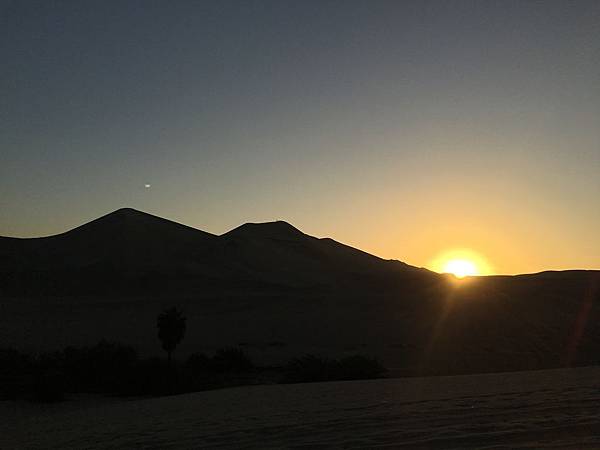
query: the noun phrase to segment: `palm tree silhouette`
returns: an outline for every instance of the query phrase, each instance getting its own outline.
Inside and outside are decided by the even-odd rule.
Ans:
[[[163,349],[167,352],[169,364],[171,363],[172,353],[177,345],[180,343],[184,336],[186,328],[186,319],[183,315],[182,311],[178,310],[175,306],[164,310],[157,318],[158,336],[162,343]]]

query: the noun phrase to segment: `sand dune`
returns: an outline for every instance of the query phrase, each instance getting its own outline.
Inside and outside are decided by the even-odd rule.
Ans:
[[[456,280],[395,261],[384,260],[331,240],[309,236],[285,222],[246,224],[220,237],[131,209],[122,209],[60,235],[32,239],[0,238],[0,345],[31,351],[53,351],[68,345],[92,345],[104,338],[135,346],[143,354],[154,355],[163,353],[156,338],[155,317],[163,308],[174,305],[183,309],[188,318],[188,333],[177,354],[180,358],[197,351],[211,352],[220,347],[243,345],[259,364],[281,364],[306,352],[335,356],[358,352],[377,357],[388,367],[419,375],[440,375],[592,365],[600,362],[600,330],[592,325],[600,320],[600,271],[567,271],[508,277],[475,277],[456,284]]]
[[[600,367],[479,375],[244,387],[159,398],[130,400],[102,399],[98,402],[73,401],[47,406],[6,402],[0,403],[0,447],[20,449],[81,448],[113,449],[118,448],[341,448],[511,448],[600,448]]]

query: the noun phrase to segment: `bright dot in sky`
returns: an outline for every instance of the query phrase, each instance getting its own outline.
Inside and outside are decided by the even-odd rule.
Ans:
[[[151,186],[151,184],[145,184],[144,187],[146,188],[150,188]]]
[[[445,273],[450,273],[454,275],[459,278],[464,278],[465,276],[469,276],[478,275],[479,273],[475,264],[471,261],[463,259],[452,259],[447,262],[444,266],[443,271]]]
[[[458,278],[463,278],[467,276],[489,275],[493,273],[491,266],[486,259],[474,251],[467,249],[457,249],[444,252],[437,256],[428,266],[434,271],[442,273],[449,273],[454,275]]]

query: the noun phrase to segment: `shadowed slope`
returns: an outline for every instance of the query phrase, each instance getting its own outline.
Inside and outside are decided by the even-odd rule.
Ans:
[[[294,285],[333,285],[337,286],[367,282],[370,288],[378,288],[373,283],[386,281],[386,286],[395,278],[420,272],[427,272],[399,262],[386,260],[337,242],[329,238],[316,238],[303,233],[288,223],[281,221],[262,223],[247,223],[221,236],[224,241],[224,246],[227,257],[237,261],[251,273],[262,273]]]

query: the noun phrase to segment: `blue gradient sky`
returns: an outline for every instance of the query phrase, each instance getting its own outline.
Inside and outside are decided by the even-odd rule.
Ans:
[[[154,2],[150,1],[42,2],[0,1],[0,236],[38,236],[60,232],[126,205],[220,234],[246,221],[287,220],[311,235],[331,237],[381,256],[425,267],[439,254],[453,248],[470,248],[486,258],[496,274],[571,268],[600,268],[600,2],[450,1],[437,2],[325,1]]]

